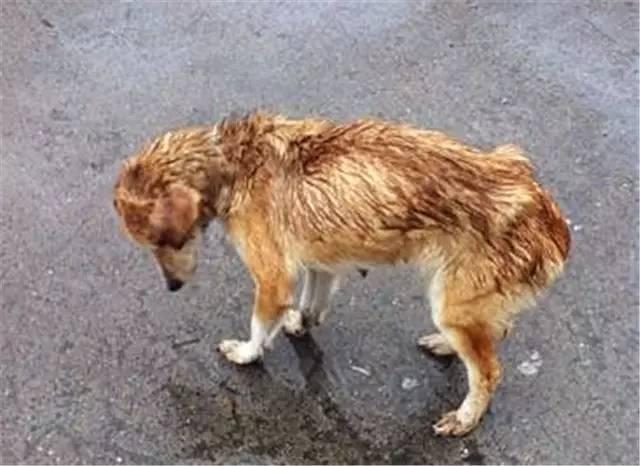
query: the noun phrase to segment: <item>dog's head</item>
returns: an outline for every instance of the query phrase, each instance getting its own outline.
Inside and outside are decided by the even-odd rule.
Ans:
[[[178,182],[165,183],[152,175],[152,167],[146,166],[143,162],[134,160],[125,163],[114,188],[114,206],[120,219],[123,230],[135,243],[150,250],[160,267],[170,291],[177,291],[190,279],[196,268],[198,243],[201,235],[202,226],[202,200],[200,194],[194,189]]]

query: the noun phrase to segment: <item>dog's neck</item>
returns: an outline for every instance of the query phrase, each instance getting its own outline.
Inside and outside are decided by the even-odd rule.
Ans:
[[[219,185],[211,187],[208,202],[210,214],[223,219],[241,206],[246,198],[251,195],[251,185],[260,178],[263,182],[281,171],[282,166],[291,163],[295,163],[298,151],[294,150],[295,141],[302,136],[316,134],[332,124],[323,120],[291,120],[278,115],[256,112],[244,117],[224,120],[214,127],[215,152],[218,157],[211,157],[212,169],[210,179],[222,181]]]
[[[276,135],[274,116],[256,113],[243,118],[224,120],[213,128],[211,134],[212,144],[210,153],[207,158],[206,177],[195,181],[204,184],[196,187],[204,196],[204,215],[208,218],[219,218],[223,220],[241,206],[245,197],[251,192],[250,187],[256,178],[267,175],[270,170],[264,168],[270,165],[278,154],[278,149],[285,150],[286,144],[281,135]]]
[[[166,134],[153,143],[142,158],[154,158],[153,169],[164,184],[182,183],[198,191],[202,197],[202,221],[206,222],[215,218],[224,219],[240,208],[251,193],[251,187],[256,180],[260,179],[264,181],[280,171],[283,164],[294,162],[298,152],[292,149],[296,139],[308,135],[316,134],[331,124],[322,120],[289,120],[280,116],[262,113],[254,113],[245,117],[225,120],[212,127],[189,128]]]

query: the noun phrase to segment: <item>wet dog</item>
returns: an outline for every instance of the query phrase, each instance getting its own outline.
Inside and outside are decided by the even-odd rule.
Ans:
[[[171,291],[176,291],[193,275],[201,229],[212,219],[220,219],[255,281],[255,300],[249,341],[225,340],[218,347],[228,360],[244,365],[259,359],[283,325],[286,332],[297,335],[325,319],[340,272],[351,269],[365,270],[380,264],[412,263],[420,271],[438,333],[420,337],[418,344],[436,355],[458,354],[466,367],[469,391],[459,408],[444,415],[434,426],[436,434],[463,435],[475,427],[485,412],[502,374],[495,346],[506,335],[516,313],[528,304],[560,274],[571,246],[568,227],[556,203],[535,179],[531,164],[518,147],[507,144],[486,152],[461,143],[442,133],[382,121],[364,120],[341,124],[321,119],[294,120],[259,112],[210,126],[181,129],[163,134],[125,162],[114,187],[114,204],[126,234],[153,253]],[[294,306],[294,287],[300,272],[306,277],[298,306]]]

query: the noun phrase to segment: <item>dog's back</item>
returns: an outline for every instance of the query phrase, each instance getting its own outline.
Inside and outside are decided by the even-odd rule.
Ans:
[[[488,154],[455,141],[441,133],[381,122],[362,121],[346,125],[328,127],[323,131],[294,138],[289,147],[296,155],[287,162],[281,178],[274,181],[272,188],[275,223],[281,226],[289,247],[302,261],[332,266],[366,263],[420,262],[435,257],[449,267],[466,266],[481,259],[489,261],[497,280],[531,284],[537,288],[544,286],[561,267],[570,246],[568,229],[555,203],[534,179],[531,165],[517,147],[501,146]]]

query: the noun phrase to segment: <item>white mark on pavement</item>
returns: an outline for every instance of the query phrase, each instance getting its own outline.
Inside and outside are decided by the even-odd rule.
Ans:
[[[401,385],[402,389],[407,390],[411,390],[415,388],[419,385],[419,383],[415,378],[409,377],[405,377],[402,381]]]
[[[350,366],[353,371],[360,373],[368,377],[369,376],[372,374],[365,368],[358,366],[352,365]]]
[[[518,366],[519,372],[526,376],[532,376],[537,374],[542,364],[542,360],[540,355],[538,351],[533,351],[530,356],[529,360],[521,362]]]

